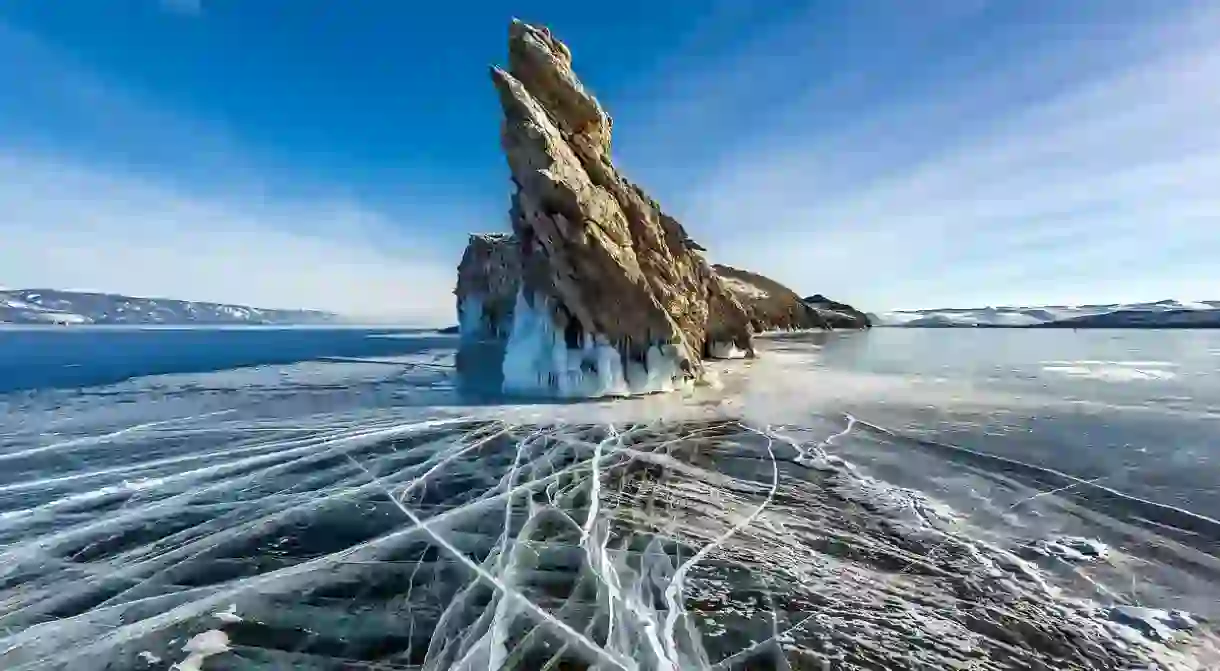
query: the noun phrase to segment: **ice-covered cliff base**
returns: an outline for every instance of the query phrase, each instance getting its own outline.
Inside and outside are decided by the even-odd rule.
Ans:
[[[554,317],[556,311],[551,300],[537,293],[528,298],[519,290],[513,313],[512,326],[505,346],[502,367],[503,391],[507,393],[572,398],[590,398],[670,392],[689,386],[692,382],[684,371],[678,348],[664,343],[652,344],[647,347],[642,362],[626,355],[602,336],[579,332],[574,347],[565,333],[556,328]]]
[[[461,298],[458,307],[459,325],[459,333],[463,339],[471,338],[475,339],[484,337],[484,327],[483,322],[484,318],[483,301],[482,296],[472,295]]]
[[[463,340],[501,339],[507,337],[509,324],[509,317],[498,313],[493,309],[488,309],[487,297],[480,294],[471,294],[462,298],[458,303],[459,331]]]
[[[571,398],[625,397],[635,395],[670,392],[689,387],[695,383],[718,386],[715,376],[705,371],[695,376],[683,366],[680,348],[667,343],[655,343],[640,348],[620,347],[603,336],[582,331],[573,339],[555,324],[556,307],[551,299],[535,294],[528,300],[519,290],[512,313],[504,319],[485,311],[483,296],[469,295],[459,301],[459,330],[463,341],[456,363],[466,388],[536,396]],[[734,343],[717,341],[709,344],[708,357],[714,359],[743,359],[748,354]],[[642,351],[642,356],[633,357],[624,350]]]

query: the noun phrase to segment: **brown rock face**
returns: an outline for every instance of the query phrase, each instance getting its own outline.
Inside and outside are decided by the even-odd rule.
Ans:
[[[458,280],[456,289],[459,331],[463,339],[503,339],[508,337],[511,328],[514,304],[521,279],[519,247],[515,238],[505,234],[477,234],[471,236],[458,268]]]
[[[512,199],[511,220],[519,244],[522,280],[517,307],[544,314],[551,328],[524,328],[511,334],[507,356],[525,368],[523,361],[553,356],[545,339],[561,333],[570,352],[588,351],[592,343],[615,348],[623,357],[622,364],[649,367],[653,349],[674,362],[684,379],[699,375],[701,359],[718,343],[729,343],[752,354],[749,323],[744,309],[718,278],[677,221],[667,215],[641,189],[620,176],[609,158],[612,121],[573,73],[571,52],[545,29],[514,21],[510,29],[508,71],[493,67],[492,76],[504,112],[502,143],[517,190]],[[602,374],[596,361],[587,356],[582,362],[569,364],[591,374]],[[554,380],[541,380],[539,387],[564,386]],[[511,384],[510,365],[506,360],[506,386]]]
[[[803,298],[804,302],[819,312],[826,320],[832,328],[861,329],[871,328],[873,324],[868,314],[861,311],[847,304],[831,300],[819,294]]]
[[[787,287],[762,275],[722,265],[715,265],[714,269],[745,309],[749,316],[752,328],[757,332],[779,330],[828,329],[829,325],[819,312],[803,302],[797,294]]]
[[[755,332],[779,330],[832,329],[863,329],[871,326],[869,319],[865,314],[846,304],[831,301],[820,294],[804,299],[783,284],[757,273],[717,264],[714,269],[745,309]]]

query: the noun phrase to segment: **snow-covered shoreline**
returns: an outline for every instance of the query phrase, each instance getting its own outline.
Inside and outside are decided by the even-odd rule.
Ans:
[[[111,294],[40,289],[9,289],[0,291],[0,324],[46,325],[240,325],[301,324],[326,324],[338,321],[337,315],[320,311],[271,309],[235,305],[160,298],[147,298]]]
[[[1068,306],[1064,305],[1044,306],[1008,306],[961,309],[957,308],[910,310],[900,310],[877,314],[876,325],[886,327],[952,328],[959,327],[1024,328],[1220,328],[1220,301],[1189,301],[1165,300],[1148,303],[1108,304]]]

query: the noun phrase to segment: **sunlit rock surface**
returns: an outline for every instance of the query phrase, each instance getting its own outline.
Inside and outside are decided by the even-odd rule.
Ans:
[[[637,390],[626,371],[643,367],[646,390],[682,387],[702,376],[702,360],[714,349],[731,345],[749,354],[753,351],[749,323],[743,307],[722,284],[679,223],[661,211],[658,204],[618,173],[610,159],[611,119],[573,73],[571,52],[547,30],[514,21],[510,28],[508,69],[491,69],[504,114],[502,143],[516,187],[510,217],[520,252],[521,282],[514,310],[524,307],[530,314],[520,322],[531,326],[507,334],[504,389],[526,389],[559,396],[585,396],[584,390]],[[618,353],[618,370],[607,372],[611,351]]]
[[[714,268],[723,283],[735,296],[745,309],[755,332],[842,328],[864,328],[868,322],[859,322],[854,319],[844,319],[845,315],[829,310],[825,306],[809,303],[789,288],[776,281],[757,273],[717,264]]]

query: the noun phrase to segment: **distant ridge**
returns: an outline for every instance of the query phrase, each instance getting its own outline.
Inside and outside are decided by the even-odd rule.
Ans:
[[[0,324],[120,324],[207,325],[236,324],[262,325],[279,324],[319,324],[340,322],[339,316],[330,312],[257,308],[248,306],[158,298],[135,297],[115,294],[36,289],[0,289]]]
[[[900,310],[877,315],[876,324],[880,326],[938,328],[969,327],[1010,328],[1220,328],[1220,301],[1181,301],[1169,299],[1147,303],[1037,306],[1008,306],[976,308],[944,308],[920,310]]]

